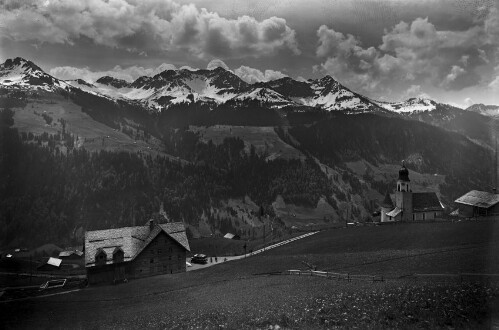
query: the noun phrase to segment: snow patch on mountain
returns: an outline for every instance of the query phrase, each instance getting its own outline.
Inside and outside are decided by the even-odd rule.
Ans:
[[[265,88],[256,88],[241,94],[235,97],[234,99],[239,101],[250,100],[255,100],[265,104],[267,104],[278,107],[289,105],[292,101],[286,98],[279,93],[271,89]]]
[[[413,113],[418,112],[431,111],[436,109],[437,102],[430,99],[424,98],[411,98],[407,100],[402,102],[394,102],[372,101],[379,106],[385,109],[393,112],[402,113]]]

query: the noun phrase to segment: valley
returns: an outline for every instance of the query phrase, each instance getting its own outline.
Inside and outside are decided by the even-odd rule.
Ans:
[[[324,228],[341,226],[348,222],[371,223],[385,193],[393,190],[398,168],[403,158],[410,169],[415,191],[431,190],[437,193],[449,213],[453,210],[453,200],[469,189],[483,187],[493,176],[493,148],[495,120],[478,113],[459,109],[427,99],[415,98],[399,103],[374,101],[350,90],[331,77],[299,82],[288,77],[266,82],[248,84],[229,71],[219,67],[211,70],[169,70],[131,82],[103,77],[93,84],[81,80],[63,81],[49,75],[32,62],[18,58],[5,62],[0,68],[1,95],[0,100],[4,118],[2,147],[5,155],[2,165],[8,184],[3,186],[4,201],[0,209],[5,219],[18,219],[28,227],[33,214],[42,214],[40,228],[51,222],[64,223],[63,229],[42,239],[35,239],[31,228],[7,245],[55,243],[74,244],[81,238],[70,233],[91,229],[139,223],[159,212],[168,218],[184,221],[193,237],[211,237],[233,232],[248,240],[264,236],[264,227],[274,226],[281,235],[291,228]],[[14,210],[12,202],[25,195],[31,206],[22,212]],[[6,220],[2,238],[13,237],[10,232],[20,227],[10,220]],[[36,180],[35,193],[24,190],[26,180]],[[27,166],[28,160],[38,162],[43,170]],[[63,206],[71,200],[77,201],[77,209]],[[51,195],[63,196],[63,202],[55,203]],[[59,178],[52,174],[51,166],[59,169]],[[54,191],[48,196],[44,190],[47,185]]]

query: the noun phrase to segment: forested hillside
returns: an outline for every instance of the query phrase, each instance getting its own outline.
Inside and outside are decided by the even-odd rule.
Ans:
[[[3,245],[25,245],[32,246],[46,242],[77,243],[79,238],[75,233],[78,228],[96,229],[141,224],[164,205],[164,209],[170,218],[195,225],[204,212],[213,228],[221,228],[223,219],[214,218],[210,209],[229,197],[247,196],[271,213],[270,205],[280,193],[286,201],[300,205],[315,206],[320,197],[330,195],[332,185],[314,161],[282,160],[266,161],[265,156],[253,152],[245,154],[243,141],[236,139],[227,139],[219,145],[201,143],[189,132],[172,133],[172,140],[177,147],[174,151],[193,162],[185,165],[160,157],[127,153],[107,152],[90,153],[83,149],[73,148],[71,136],[19,134],[16,129],[10,127],[13,123],[11,111],[5,110],[1,112],[2,121],[0,139],[0,239]]]
[[[367,114],[352,116],[340,114],[335,114],[312,125],[291,127],[288,131],[280,130],[280,135],[298,148],[316,157],[322,162],[331,166],[340,165],[345,162],[365,159],[372,164],[400,163],[404,158],[409,168],[424,173],[438,173],[446,176],[446,183],[441,187],[444,200],[449,203],[453,201],[452,197],[473,189],[485,189],[494,177],[494,170],[493,153],[488,149],[481,147],[459,134],[419,122],[397,118],[390,118]]]

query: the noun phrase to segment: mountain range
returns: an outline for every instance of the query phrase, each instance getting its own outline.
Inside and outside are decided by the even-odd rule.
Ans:
[[[7,61],[0,65],[0,83],[3,88],[16,89],[42,90],[55,92],[63,90],[69,91],[77,89],[99,96],[119,100],[137,102],[150,111],[160,111],[176,104],[183,103],[203,104],[213,108],[229,101],[243,102],[248,101],[256,101],[270,108],[277,109],[284,108],[306,110],[310,108],[328,111],[343,111],[349,113],[362,113],[369,112],[409,114],[435,110],[440,104],[436,101],[424,98],[411,98],[402,102],[388,102],[372,100],[347,88],[330,76],[326,76],[320,79],[310,79],[306,81],[299,81],[286,77],[266,82],[248,84],[232,72],[221,67],[211,70],[166,70],[153,76],[143,76],[131,82],[109,76],[104,76],[91,83],[82,79],[70,80],[60,80],[45,72],[33,62],[18,57]],[[498,116],[499,107],[495,106],[474,105],[467,109],[488,116]]]
[[[219,67],[212,70],[167,70],[129,82],[106,75],[91,83],[82,79],[61,80],[45,72],[33,62],[17,57],[0,65],[0,127],[5,133],[0,135],[0,145],[4,156],[0,157],[0,240],[12,244],[37,240],[41,229],[51,241],[66,240],[82,229],[97,229],[130,224],[162,209],[172,218],[184,220],[194,236],[206,236],[231,230],[247,238],[264,224],[255,214],[261,205],[280,218],[286,226],[306,226],[320,218],[320,224],[338,223],[344,220],[366,221],[386,192],[392,190],[400,161],[404,158],[411,171],[411,181],[415,189],[436,191],[449,209],[456,197],[470,189],[484,189],[493,176],[493,155],[498,127],[497,106],[475,105],[465,110],[424,98],[411,98],[400,103],[374,100],[349,89],[330,76],[303,81],[286,77],[270,81],[248,84],[232,72]],[[50,231],[45,224],[59,224],[59,232]]]

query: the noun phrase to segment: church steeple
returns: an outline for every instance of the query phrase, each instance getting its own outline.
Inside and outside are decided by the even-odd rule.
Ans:
[[[410,182],[409,176],[409,172],[407,168],[405,167],[405,163],[403,159],[402,164],[402,166],[400,170],[399,171],[399,176],[398,180],[403,181]]]
[[[402,161],[402,166],[400,170],[399,169],[399,174],[397,184],[397,191],[410,192],[410,188],[409,183],[410,182],[408,169],[405,167],[405,163],[406,162]]]

